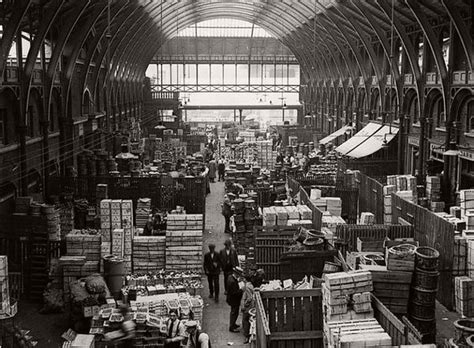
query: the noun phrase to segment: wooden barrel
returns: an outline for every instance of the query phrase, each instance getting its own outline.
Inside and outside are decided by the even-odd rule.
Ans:
[[[433,304],[428,304],[420,303],[415,301],[411,301],[409,308],[409,311],[410,315],[418,318],[423,319],[430,320],[435,319],[435,305]]]
[[[436,318],[428,319],[419,318],[414,316],[410,316],[410,321],[421,334],[428,334],[435,333],[436,331]]]
[[[436,298],[436,289],[425,289],[418,287],[413,287],[412,290],[412,298],[411,296],[412,301],[422,304],[427,305],[432,305],[434,306]]]
[[[429,290],[437,290],[438,285],[439,273],[438,271],[428,271],[418,268],[417,268],[414,274],[414,286],[417,287]]]
[[[436,270],[438,268],[439,256],[439,252],[435,249],[428,247],[424,246],[422,247],[417,247],[415,251],[415,263],[416,267],[422,269],[430,271]]]

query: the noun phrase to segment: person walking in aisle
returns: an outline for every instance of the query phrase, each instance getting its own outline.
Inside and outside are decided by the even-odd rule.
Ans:
[[[254,289],[253,285],[251,281],[252,277],[249,275],[245,275],[245,284],[243,290],[242,302],[241,306],[242,316],[242,325],[243,331],[245,338],[244,344],[250,343],[250,309],[255,308],[254,293]]]
[[[227,304],[231,307],[229,325],[229,332],[239,332],[239,325],[236,324],[239,315],[240,303],[242,299],[243,293],[242,289],[244,285],[242,281],[243,273],[243,269],[237,266],[233,268],[233,273],[228,276],[227,281],[227,296],[226,300]]]
[[[175,309],[171,309],[169,313],[169,318],[167,322],[167,326],[168,330],[167,333],[167,337],[165,341],[165,348],[180,348],[182,343],[185,339],[185,329],[183,324],[178,318],[178,311]]]
[[[203,266],[205,274],[207,275],[209,286],[209,298],[214,298],[216,303],[219,301],[219,292],[220,288],[219,283],[219,276],[221,267],[219,255],[215,251],[215,244],[208,244],[209,251],[204,256],[204,262]]]
[[[208,165],[209,171],[209,178],[210,182],[214,183],[215,182],[216,174],[216,170],[217,168],[216,161],[213,159],[212,158]]]
[[[228,277],[232,274],[234,267],[239,266],[238,256],[236,250],[232,247],[232,243],[230,239],[227,239],[224,243],[224,248],[220,252],[219,256],[222,269],[224,273],[224,280],[225,294],[227,295],[228,290],[227,281]]]
[[[224,181],[225,171],[225,162],[223,158],[222,158],[220,159],[219,159],[217,167],[218,171],[218,181]]]
[[[224,216],[225,220],[225,224],[224,233],[229,233],[231,232],[230,227],[230,218],[231,218],[233,214],[232,207],[232,201],[233,197],[235,197],[233,194],[229,193],[225,196],[222,206],[222,215]]]
[[[187,343],[185,347],[188,348],[211,348],[211,345],[209,337],[207,333],[203,332],[197,328],[197,321],[191,320],[185,323],[186,328],[186,332],[188,335]]]

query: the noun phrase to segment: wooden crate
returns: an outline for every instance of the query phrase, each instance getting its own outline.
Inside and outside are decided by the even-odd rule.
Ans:
[[[280,279],[280,257],[287,250],[291,240],[297,231],[297,227],[275,226],[254,226],[255,244],[255,260],[257,268],[262,268],[265,272],[267,279]]]
[[[294,347],[305,347],[320,348],[324,347],[323,338],[323,319],[322,308],[321,289],[308,289],[304,290],[289,290],[256,292],[256,321],[257,347],[263,348]]]

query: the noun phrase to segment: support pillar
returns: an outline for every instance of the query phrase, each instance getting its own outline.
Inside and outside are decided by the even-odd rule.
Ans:
[[[27,125],[19,125],[17,128],[17,132],[19,137],[20,163],[20,181],[21,195],[24,196],[28,195],[28,169],[27,165],[26,146],[26,141]]]
[[[49,182],[49,174],[50,170],[49,165],[49,124],[50,124],[48,120],[41,122],[42,132],[42,147],[43,155],[42,162],[43,190],[43,196],[46,200],[49,194],[48,190]]]

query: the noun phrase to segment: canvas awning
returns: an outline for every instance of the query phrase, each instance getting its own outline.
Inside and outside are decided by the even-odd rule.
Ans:
[[[355,134],[349,139],[335,149],[339,154],[345,155],[352,150],[358,146],[363,142],[369,137],[377,132],[382,126],[376,123],[370,123],[361,130]]]
[[[398,134],[399,128],[392,126],[382,125],[374,123],[369,123],[369,124],[347,141],[335,149],[337,151],[344,155],[354,158],[360,158],[368,156],[378,151],[383,148],[385,142],[387,144]]]
[[[328,143],[341,136],[345,134],[346,130],[350,130],[352,128],[349,126],[344,126],[329,135],[320,140],[319,143],[320,144],[326,145]]]

